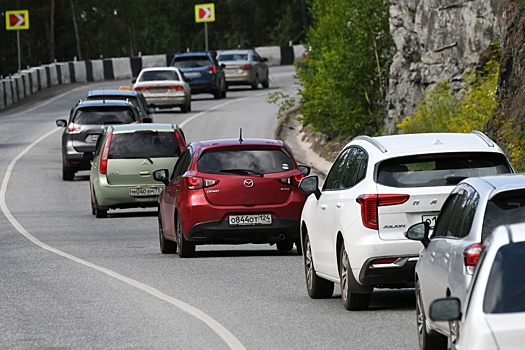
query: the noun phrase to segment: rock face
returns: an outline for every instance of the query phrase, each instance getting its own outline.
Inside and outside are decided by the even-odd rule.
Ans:
[[[462,77],[466,71],[484,63],[490,56],[491,46],[500,39],[502,31],[497,11],[502,0],[390,0],[390,30],[397,50],[390,68],[389,87],[387,98],[388,114],[385,118],[385,132],[391,134],[396,132],[395,124],[401,121],[404,117],[413,113],[418,103],[425,95],[425,91],[439,82],[449,81],[456,90],[462,89]]]

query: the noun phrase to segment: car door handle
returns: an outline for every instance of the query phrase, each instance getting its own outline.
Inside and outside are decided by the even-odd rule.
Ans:
[[[151,173],[151,171],[141,171],[138,173],[142,176],[146,175],[150,175]]]
[[[343,207],[343,203],[342,202],[338,202],[337,204],[336,202],[336,207],[339,208]]]
[[[445,260],[448,260],[450,256],[450,254],[449,253],[445,253],[444,256]]]
[[[319,207],[323,210],[326,210],[327,209],[327,205],[325,204],[323,204]]]

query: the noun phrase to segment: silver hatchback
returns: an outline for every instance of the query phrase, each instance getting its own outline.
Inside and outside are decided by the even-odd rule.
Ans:
[[[457,322],[450,327],[447,322],[435,322],[428,319],[430,303],[437,298],[456,297],[464,304],[473,274],[485,240],[497,226],[525,222],[525,174],[504,174],[499,175],[465,179],[459,183],[447,198],[437,219],[434,230],[430,234],[431,222],[419,223],[409,227],[406,233],[407,238],[421,241],[424,246],[415,268],[416,294],[416,308],[420,345],[421,349],[447,349],[447,337],[458,332]]]

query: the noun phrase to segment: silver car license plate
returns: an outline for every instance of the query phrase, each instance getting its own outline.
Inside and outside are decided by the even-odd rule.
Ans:
[[[158,195],[162,192],[162,188],[154,187],[142,187],[138,188],[131,188],[129,189],[131,197],[132,196],[154,196]]]
[[[256,214],[254,215],[229,215],[229,226],[243,226],[264,225],[272,225],[272,214]]]

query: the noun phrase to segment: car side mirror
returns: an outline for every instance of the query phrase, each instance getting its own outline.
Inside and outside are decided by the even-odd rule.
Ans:
[[[169,173],[168,169],[161,169],[153,172],[153,179],[160,182],[164,183],[167,186],[169,183]]]
[[[309,166],[300,164],[299,166],[298,164],[298,169],[306,176],[310,175],[311,171],[311,167]]]
[[[429,236],[430,229],[430,225],[427,221],[423,221],[410,226],[404,234],[406,238],[422,242],[422,243],[426,249],[430,241]]]
[[[221,62],[220,67],[222,67],[223,69],[226,68],[226,64],[222,63]]]
[[[59,127],[66,127],[67,125],[67,121],[64,119],[58,119],[60,120],[56,120],[56,125]]]
[[[262,59],[263,62],[267,62],[268,60],[269,59],[265,57],[263,58]]]
[[[313,193],[317,199],[319,199],[321,194],[320,190],[319,189],[319,177],[315,175],[311,175],[313,176],[308,176],[302,179],[299,184],[299,189],[304,193],[308,195],[312,194]]]
[[[147,108],[147,113],[150,114],[154,114],[156,111],[155,107],[149,106]]]
[[[135,78],[131,80],[132,84],[135,84],[137,80],[136,78]]]
[[[429,314],[430,319],[434,321],[453,321],[461,319],[461,304],[459,299],[454,297],[450,297],[448,298],[442,298],[434,300],[430,305]]]

